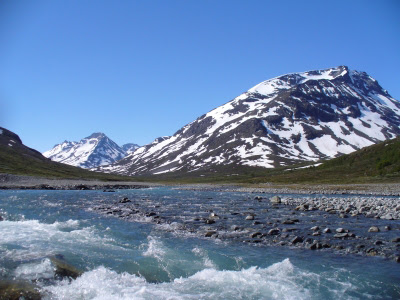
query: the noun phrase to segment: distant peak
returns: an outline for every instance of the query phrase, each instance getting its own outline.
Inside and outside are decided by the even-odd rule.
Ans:
[[[103,133],[99,132],[95,133],[94,133],[88,137],[86,138],[89,139],[94,139],[92,138],[100,139],[105,137],[107,136]]]

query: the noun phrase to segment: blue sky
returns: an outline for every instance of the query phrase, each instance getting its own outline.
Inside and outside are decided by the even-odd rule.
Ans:
[[[103,132],[119,144],[133,142],[143,145],[151,142],[159,136],[174,134],[180,128],[205,113],[227,102],[260,82],[283,74],[344,65],[371,74],[395,99],[400,99],[400,0],[327,1],[186,0],[76,1],[26,1],[3,0],[0,4],[0,125],[19,134],[25,145],[44,152],[63,140],[78,140],[95,132]]]

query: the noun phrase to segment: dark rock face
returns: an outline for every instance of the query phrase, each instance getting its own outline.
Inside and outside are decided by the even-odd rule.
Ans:
[[[175,171],[189,171],[212,167],[216,165],[238,165],[259,166],[268,168],[335,157],[352,152],[366,146],[400,135],[400,102],[394,99],[379,85],[377,81],[364,72],[353,71],[344,66],[331,69],[284,75],[261,83],[229,102],[204,115],[176,132],[173,136],[161,139],[139,149],[131,155],[112,165],[99,170],[124,174],[154,174]]]

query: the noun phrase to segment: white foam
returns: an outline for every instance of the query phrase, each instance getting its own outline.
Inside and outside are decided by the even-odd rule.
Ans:
[[[15,277],[27,280],[48,279],[50,279],[54,277],[54,267],[49,259],[46,258],[39,262],[24,264],[21,265],[17,267],[14,271],[14,275]]]
[[[187,278],[179,278],[169,282],[158,284],[148,283],[143,278],[126,273],[119,274],[103,267],[85,273],[80,277],[70,283],[63,281],[59,285],[43,288],[57,299],[311,299],[310,291],[297,282],[300,274],[287,258],[265,269],[254,267],[237,271],[218,270],[211,268],[200,271]]]
[[[143,253],[143,255],[149,257],[153,257],[159,260],[161,260],[165,255],[166,251],[161,241],[158,240],[151,236],[148,236],[148,241],[147,248]]]
[[[111,239],[99,236],[94,228],[90,227],[79,228],[79,221],[75,220],[69,220],[65,222],[55,222],[51,224],[42,223],[37,220],[32,220],[10,221],[5,220],[0,223],[0,245],[3,249],[7,245],[17,245],[18,247],[14,249],[4,251],[2,254],[6,259],[15,260],[26,260],[40,258],[51,255],[64,250],[69,249],[76,251],[83,251],[92,246],[103,247],[107,246],[111,247],[110,243]]]
[[[192,249],[192,252],[197,256],[202,258],[204,265],[207,268],[216,268],[216,266],[213,262],[209,257],[206,250],[203,249],[198,247],[196,247]]]

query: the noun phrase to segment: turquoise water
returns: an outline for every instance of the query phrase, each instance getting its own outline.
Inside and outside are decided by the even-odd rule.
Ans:
[[[175,216],[181,216],[194,207],[198,206],[205,211],[211,204],[253,197],[243,193],[182,191],[169,188],[155,188],[143,190],[121,190],[114,193],[104,193],[100,191],[0,191],[0,214],[6,219],[0,222],[0,274],[3,278],[24,279],[37,282],[46,298],[51,299],[400,299],[400,265],[382,258],[337,254],[330,250],[314,251],[244,243],[233,240],[208,239],[192,231],[180,230],[181,223],[173,222]],[[129,221],[100,213],[94,208],[107,203],[111,205],[124,197],[141,200],[148,207],[167,212],[172,221],[167,224],[156,224],[145,218]],[[66,261],[84,271],[83,275],[75,280],[53,281],[54,269],[48,257],[62,254]]]

